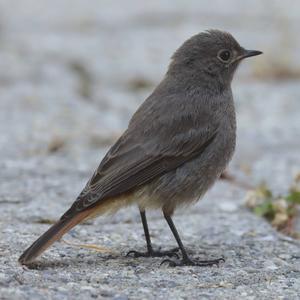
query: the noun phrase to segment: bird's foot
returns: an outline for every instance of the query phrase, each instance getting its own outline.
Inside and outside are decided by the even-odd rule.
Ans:
[[[175,260],[166,259],[162,261],[161,265],[167,263],[168,263],[170,267],[183,266],[198,266],[203,267],[217,265],[218,267],[220,262],[225,262],[225,260],[224,258],[220,258],[211,260],[198,260],[194,261],[187,257],[188,258],[183,258],[182,260],[174,261]]]
[[[179,250],[179,248],[175,248],[165,251],[156,250],[158,251],[151,249],[146,252],[140,252],[133,250],[129,251],[126,255],[128,257],[135,257],[133,258],[142,257],[161,257],[166,256],[171,257],[175,257],[178,259],[179,259],[179,255],[177,253]]]

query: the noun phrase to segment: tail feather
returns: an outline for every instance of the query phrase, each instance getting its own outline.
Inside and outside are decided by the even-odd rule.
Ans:
[[[56,241],[58,240],[67,232],[86,218],[90,213],[89,211],[85,211],[74,216],[70,218],[61,219],[51,227],[41,236],[28,248],[24,252],[19,258],[19,262],[24,265],[30,264],[41,254],[48,248]]]
[[[19,258],[19,262],[24,265],[30,264],[56,241],[60,239],[61,237],[75,226],[85,220],[107,213],[114,213],[122,207],[131,204],[133,198],[129,195],[123,196],[118,197],[114,198],[106,199],[108,201],[101,201],[96,207],[92,207],[81,212],[72,211],[72,210],[63,215],[61,219],[51,227],[40,237],[27,249],[24,252]]]

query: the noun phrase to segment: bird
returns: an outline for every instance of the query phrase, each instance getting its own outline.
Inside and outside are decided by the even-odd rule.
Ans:
[[[135,257],[169,257],[162,262],[167,262],[172,266],[211,266],[225,259],[200,260],[191,258],[183,244],[172,218],[175,210],[198,201],[222,174],[233,156],[236,142],[236,116],[231,83],[236,70],[243,59],[262,54],[262,51],[244,49],[231,34],[224,31],[214,29],[201,32],[186,40],[173,54],[166,73],[162,80],[150,95],[140,106],[130,120],[127,128],[107,153],[75,201],[65,213],[20,256],[19,261],[22,265],[29,265],[56,241],[76,225],[88,219],[108,213],[114,213],[124,206],[136,205],[140,212],[147,248],[146,252],[129,251],[127,255]],[[160,209],[179,247],[166,251],[153,250],[146,215],[148,209]],[[177,253],[180,249],[181,259]]]

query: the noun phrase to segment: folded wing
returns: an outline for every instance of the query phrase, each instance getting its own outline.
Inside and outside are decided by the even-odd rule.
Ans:
[[[148,128],[145,129],[144,125],[147,112],[142,112],[144,117],[138,119],[139,110],[133,118],[128,128],[107,154],[86,186],[72,206],[65,214],[62,218],[67,217],[76,213],[95,206],[105,199],[117,196],[125,192],[129,192],[174,169],[197,156],[199,156],[214,139],[218,131],[218,126],[205,111],[199,112],[199,118],[193,119],[187,112],[178,110],[172,116],[168,116],[160,121],[151,123]],[[150,112],[155,115],[155,110]]]

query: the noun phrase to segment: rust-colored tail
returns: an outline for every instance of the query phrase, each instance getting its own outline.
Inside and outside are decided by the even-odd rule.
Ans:
[[[19,258],[19,262],[24,265],[30,264],[41,254],[48,248],[56,241],[58,240],[67,232],[86,218],[90,213],[88,210],[83,212],[79,213],[74,216],[69,218],[65,218],[61,219],[52,226],[41,236],[28,248],[24,252]]]

